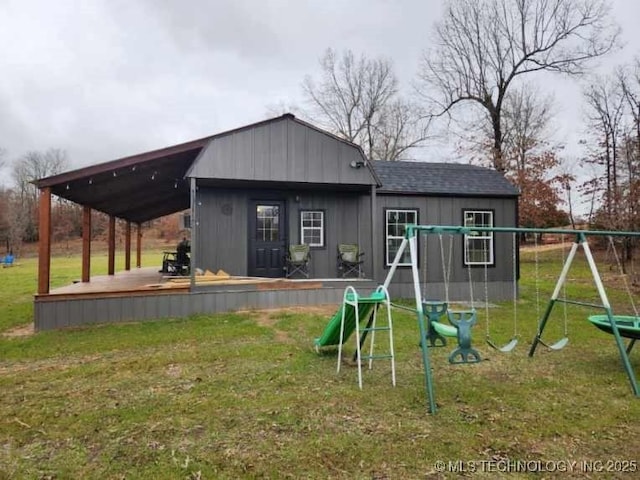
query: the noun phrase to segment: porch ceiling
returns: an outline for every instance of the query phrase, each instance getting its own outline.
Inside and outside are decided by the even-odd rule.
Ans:
[[[190,189],[185,174],[201,150],[208,143],[209,137],[176,146],[132,156],[50,177],[34,182],[39,189],[50,187],[53,194],[76,203],[134,223],[141,223],[189,208],[190,204]]]

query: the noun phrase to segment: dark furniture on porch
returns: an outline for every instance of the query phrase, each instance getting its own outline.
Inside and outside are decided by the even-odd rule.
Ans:
[[[190,251],[190,242],[184,238],[178,245],[175,252],[173,251],[167,251],[163,252],[162,268],[159,272],[170,275],[183,276],[189,275],[190,271],[190,259],[189,255]]]

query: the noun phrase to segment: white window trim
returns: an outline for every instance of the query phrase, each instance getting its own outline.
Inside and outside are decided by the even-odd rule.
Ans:
[[[311,247],[325,247],[325,239],[324,235],[325,227],[325,216],[323,210],[300,210],[300,237],[301,243],[305,243],[305,231],[307,230],[314,231],[320,229],[320,243],[307,243]],[[321,223],[320,227],[304,227],[304,213],[319,213]]]
[[[475,235],[464,235],[464,266],[472,266],[485,265],[490,266],[494,265],[494,232],[475,232]],[[465,210],[463,212],[465,227],[481,226],[486,227],[494,227],[494,212],[490,210]],[[476,261],[472,262],[468,260],[469,246],[469,239],[478,240],[488,240],[488,261]],[[468,214],[479,214],[477,213],[485,215],[488,214],[490,218],[490,225],[466,225],[466,218]]]
[[[390,267],[393,263],[393,259],[389,260],[389,239],[404,239],[404,236],[397,236],[388,234],[389,220],[389,213],[411,213],[415,215],[416,224],[418,221],[418,209],[405,209],[389,208],[385,210],[385,266]],[[410,260],[409,262],[399,262],[397,266],[402,267],[411,266]]]

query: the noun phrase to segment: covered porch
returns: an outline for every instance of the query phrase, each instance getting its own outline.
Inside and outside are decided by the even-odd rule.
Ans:
[[[363,268],[371,276],[376,270],[377,255],[376,190],[381,183],[360,148],[287,114],[282,116],[204,138],[60,174],[35,181],[40,193],[38,289],[34,299],[34,322],[37,330],[93,323],[141,320],[290,305],[338,303],[347,284],[368,285],[373,282],[354,278],[337,279],[336,248],[339,244],[357,244],[367,252]],[[190,277],[164,279],[156,267],[142,268],[142,223],[186,210],[190,210]],[[54,195],[83,206],[81,271],[79,283],[51,290],[51,209]],[[108,214],[108,276],[92,275],[92,211]],[[307,280],[284,279],[283,258],[291,245],[306,244],[313,248]],[[116,222],[124,225],[124,272],[115,272]],[[198,271],[229,271],[235,276],[225,279],[199,278]],[[311,226],[302,223],[311,218],[318,223]]]

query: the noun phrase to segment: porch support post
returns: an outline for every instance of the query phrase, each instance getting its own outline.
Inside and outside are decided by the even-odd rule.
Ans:
[[[371,254],[372,262],[372,267],[371,278],[375,280],[377,272],[377,265],[379,256],[378,251],[379,240],[378,242],[379,233],[377,222],[378,215],[377,212],[377,199],[376,195],[377,189],[377,185],[371,185],[371,228],[372,250]]]
[[[91,217],[92,209],[88,206],[83,206],[82,235],[82,273],[81,278],[82,282],[90,282],[91,237]]]
[[[127,220],[126,224],[125,235],[125,270],[128,271],[131,269],[131,222]]]
[[[114,275],[115,271],[115,216],[109,216],[108,233],[108,275]]]
[[[48,294],[50,290],[50,273],[51,251],[51,187],[46,187],[40,190],[39,205],[39,247],[38,270],[38,294]]]
[[[142,238],[142,226],[139,222],[137,225],[136,246],[136,266],[137,268],[141,268],[141,260]]]
[[[196,204],[196,195],[197,191],[196,178],[192,177],[190,180],[190,206],[191,220],[190,225],[191,229],[190,242],[191,247],[190,256],[190,289],[193,290],[196,285],[196,274],[195,274],[197,262],[197,230],[198,222]]]

